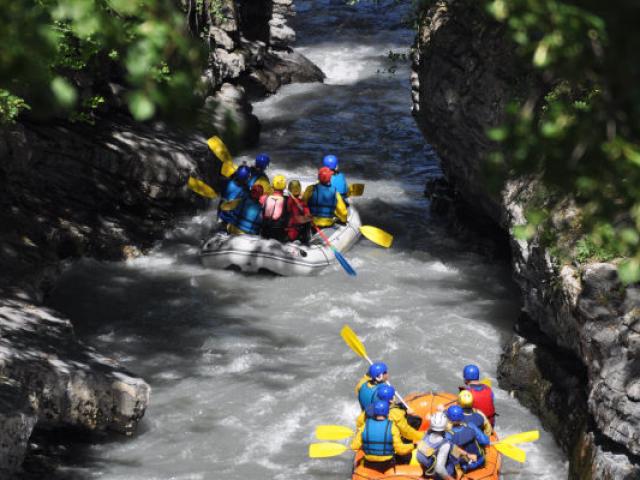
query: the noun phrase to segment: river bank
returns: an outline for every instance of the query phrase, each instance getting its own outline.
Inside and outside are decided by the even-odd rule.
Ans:
[[[640,304],[640,290],[637,285],[623,286],[617,277],[615,265],[596,262],[558,262],[541,243],[540,239],[522,240],[512,234],[514,226],[525,223],[524,207],[536,190],[536,183],[525,177],[511,181],[500,195],[491,194],[484,176],[486,155],[493,148],[485,133],[488,128],[499,125],[505,117],[505,106],[510,99],[538,89],[536,77],[517,60],[513,45],[505,38],[502,26],[489,18],[479,5],[466,1],[447,0],[435,3],[423,16],[417,38],[412,78],[414,114],[426,138],[437,150],[451,188],[449,196],[456,199],[501,238],[508,236],[514,277],[520,288],[524,306],[516,331],[503,356],[499,372],[502,387],[509,390],[541,417],[544,425],[551,430],[570,457],[569,479],[632,479],[640,474],[638,431],[640,416],[637,376],[638,340],[637,321]]]

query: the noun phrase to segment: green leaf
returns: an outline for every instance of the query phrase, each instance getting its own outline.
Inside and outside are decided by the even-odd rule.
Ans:
[[[67,108],[72,107],[75,103],[77,99],[77,93],[75,87],[68,81],[64,78],[59,76],[53,79],[51,83],[51,88],[55,97],[59,104]]]
[[[134,118],[139,121],[147,120],[153,116],[155,112],[155,105],[143,92],[135,92],[129,97],[128,106]]]
[[[624,284],[628,284],[636,282],[640,280],[640,261],[638,258],[634,258],[623,261],[618,268],[618,274],[621,280]]]
[[[497,142],[502,142],[507,139],[507,135],[508,133],[506,128],[504,127],[496,127],[492,128],[487,131],[487,135],[490,140]]]

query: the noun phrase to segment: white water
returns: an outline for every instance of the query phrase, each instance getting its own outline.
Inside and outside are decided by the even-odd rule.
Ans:
[[[336,267],[315,278],[288,278],[244,275],[225,271],[207,271],[200,266],[195,253],[212,214],[185,220],[151,255],[127,263],[111,264],[83,261],[65,274],[50,303],[71,316],[81,338],[145,378],[153,386],[151,404],[136,436],[75,447],[55,478],[163,480],[240,479],[259,478],[280,480],[347,479],[350,473],[350,456],[310,461],[305,453],[316,425],[327,423],[352,425],[358,408],[352,389],[366,367],[343,343],[338,332],[345,322],[356,330],[375,359],[384,359],[390,366],[391,380],[400,391],[457,390],[463,365],[474,361],[494,381],[502,342],[508,338],[518,310],[517,292],[509,280],[508,268],[488,261],[451,236],[430,214],[422,193],[426,177],[439,169],[410,115],[409,67],[403,62],[394,75],[384,71],[390,66],[387,51],[408,52],[413,33],[399,24],[406,9],[366,3],[355,8],[328,1],[298,2],[297,29],[301,51],[319,65],[328,76],[325,84],[293,85],[254,107],[264,126],[260,150],[272,154],[272,174],[281,172],[310,182],[324,153],[336,152],[350,181],[366,182],[365,197],[356,200],[364,221],[395,233],[394,248],[385,251],[363,240],[346,256],[359,273],[353,280]],[[539,442],[524,446],[529,458],[524,466],[505,461],[505,478],[532,479],[566,478],[566,463],[550,436],[544,432]],[[499,434],[504,435],[540,427],[538,420],[503,391],[496,387]]]

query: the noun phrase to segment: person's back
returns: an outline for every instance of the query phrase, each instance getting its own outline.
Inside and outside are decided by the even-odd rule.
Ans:
[[[336,216],[341,222],[345,223],[347,219],[347,208],[341,196],[335,187],[331,186],[331,178],[332,174],[331,170],[326,167],[321,167],[318,173],[318,183],[308,187],[304,194],[303,198],[307,203],[313,217],[313,221],[315,225],[322,228],[333,226]]]
[[[482,467],[485,461],[484,451],[483,447],[489,445],[489,438],[474,426],[465,424],[463,421],[464,416],[461,406],[455,405],[447,409],[447,416],[452,424],[446,435],[448,440],[456,447],[451,450],[450,457],[450,461],[461,468],[464,473]]]
[[[248,194],[246,183],[250,175],[248,167],[243,165],[235,172],[232,178],[228,180],[224,188],[219,206],[226,202],[238,199]],[[234,209],[225,211],[218,207],[218,219],[226,224],[234,224],[237,218],[239,207]]]
[[[458,396],[458,405],[463,409],[464,419],[464,423],[475,426],[484,433],[489,436],[492,432],[492,427],[486,416],[479,410],[473,408],[474,400],[472,393],[468,390],[461,390]]]
[[[263,189],[264,194],[268,194],[272,193],[272,188],[268,177],[266,173],[266,169],[270,163],[270,157],[263,153],[256,156],[255,162],[254,166],[250,168],[250,176],[248,180],[248,187],[251,188],[255,185],[261,185]]]
[[[348,195],[349,187],[344,173],[340,172],[338,168],[338,158],[334,155],[326,155],[323,159],[323,166],[329,168],[333,173],[331,180],[331,184],[341,195],[345,201]]]
[[[429,429],[421,440],[417,445],[416,459],[423,468],[424,476],[432,477],[437,480],[454,480],[454,465],[448,461],[451,448],[451,442],[446,438],[445,431],[449,422],[444,412],[437,412],[431,416]]]
[[[284,242],[285,240],[285,228],[287,223],[286,210],[286,200],[283,191],[286,186],[286,181],[285,177],[281,175],[276,175],[273,181],[273,192],[265,198],[263,206],[263,216],[262,233],[265,238],[272,238]]]
[[[239,207],[237,218],[234,223],[228,225],[228,232],[234,234],[249,234],[256,235],[260,233],[262,218],[262,207],[260,200],[263,194],[263,188],[259,185],[255,185],[251,188],[250,195],[245,196]]]
[[[286,230],[289,241],[299,240],[303,243],[307,243],[310,235],[309,228],[309,223],[312,219],[310,210],[301,197],[301,186],[299,180],[293,180],[288,184],[289,195],[287,198],[287,216],[288,220]]]
[[[386,364],[379,362],[374,362],[369,368],[366,375],[357,383],[355,391],[362,411],[365,411],[374,404],[376,391],[380,385],[386,381],[388,377],[388,370]]]

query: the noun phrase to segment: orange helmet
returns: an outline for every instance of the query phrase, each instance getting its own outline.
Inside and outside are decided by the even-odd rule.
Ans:
[[[328,184],[331,182],[331,178],[333,174],[332,170],[327,167],[323,167],[319,169],[318,174],[318,180],[323,184]]]

